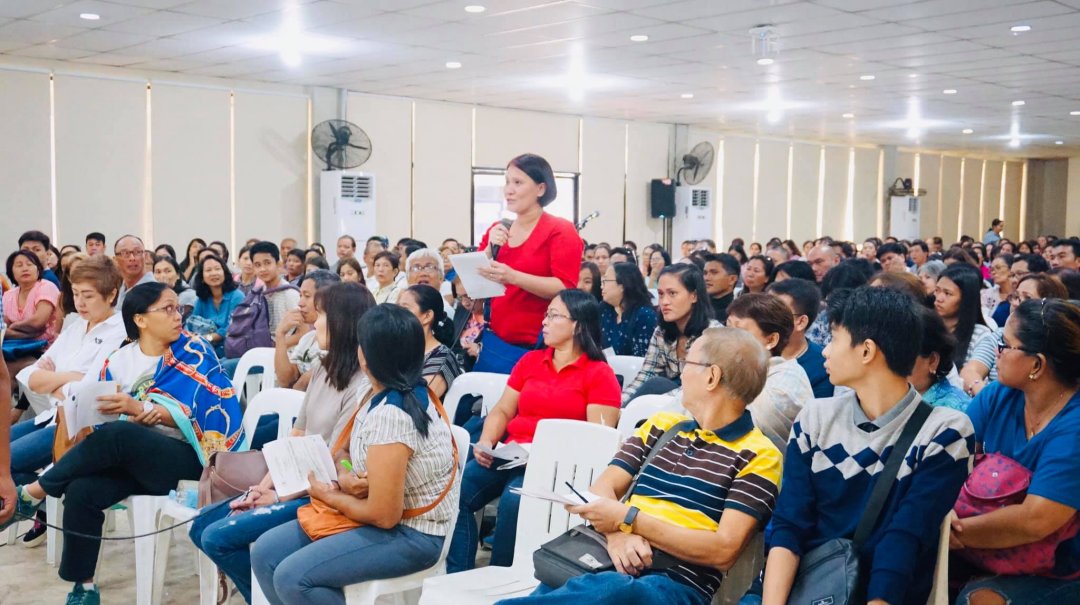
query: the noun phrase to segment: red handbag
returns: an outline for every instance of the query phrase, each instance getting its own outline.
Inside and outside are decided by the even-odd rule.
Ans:
[[[1032,472],[1016,461],[1001,454],[977,454],[974,469],[965,482],[953,510],[961,519],[988,513],[1006,506],[1021,504],[1025,498],[1032,478]],[[1000,575],[1028,575],[1066,579],[1080,578],[1080,572],[1063,577],[1054,573],[1055,556],[1058,545],[1076,536],[1080,530],[1080,518],[1075,514],[1070,521],[1053,533],[1037,542],[1009,548],[993,549],[966,548],[957,552],[960,556],[982,569]]]

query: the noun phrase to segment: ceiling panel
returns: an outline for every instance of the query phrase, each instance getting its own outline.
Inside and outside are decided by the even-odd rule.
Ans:
[[[1080,24],[1080,0],[499,0],[478,15],[464,12],[465,0],[0,0],[0,61],[17,62],[19,57],[122,66],[149,71],[327,87],[602,117],[644,119],[735,129],[776,137],[817,137],[863,143],[922,144],[1016,155],[1080,152],[1080,119],[1067,114],[1080,108],[1080,54],[1074,39]],[[286,24],[294,21],[304,36],[316,36],[323,48],[303,48],[300,66],[287,68],[274,48]],[[773,24],[779,51],[772,66],[757,65],[748,29],[763,24]],[[913,98],[929,125],[918,142],[906,138],[904,121]],[[786,108],[778,123],[766,121],[763,103],[771,95]],[[1026,142],[1022,149],[1008,148],[1008,132],[1015,120]],[[567,93],[575,81],[583,82],[583,99],[573,101]],[[1014,35],[1008,27],[1021,22],[1033,30]],[[98,22],[78,18],[82,11],[100,14]],[[646,43],[629,41],[632,34],[648,35]],[[464,65],[455,71],[444,68],[452,60]],[[964,127],[975,129],[975,136],[961,135]],[[568,79],[573,64],[583,71]]]

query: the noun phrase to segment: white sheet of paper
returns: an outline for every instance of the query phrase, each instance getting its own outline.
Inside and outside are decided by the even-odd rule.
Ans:
[[[97,382],[87,381],[78,383],[71,396],[64,400],[63,405],[65,413],[65,423],[67,427],[69,438],[73,438],[82,429],[118,420],[120,415],[112,414],[103,414],[98,407],[102,404],[96,400],[100,396],[120,393],[120,384],[114,381]]]
[[[483,299],[501,296],[505,294],[505,286],[487,279],[481,276],[479,269],[491,266],[491,261],[484,252],[473,252],[454,255],[449,257],[457,275],[461,277],[462,283],[469,297],[475,299]]]
[[[476,445],[477,449],[492,456],[498,460],[506,461],[505,463],[497,467],[497,470],[508,470],[526,465],[528,461],[529,453],[528,444],[520,444],[513,442],[498,445],[493,449],[486,446]]]
[[[308,490],[310,486],[307,477],[309,472],[313,472],[319,481],[326,482],[336,479],[337,475],[329,447],[319,434],[300,437],[292,437],[277,440],[265,444],[262,451],[276,490],[279,496],[288,496]]]
[[[562,494],[551,491],[539,489],[515,488],[511,488],[510,492],[523,496],[542,500],[559,504],[570,505],[578,505],[583,504],[578,496],[572,493]],[[586,490],[577,489],[590,503],[600,497]]]

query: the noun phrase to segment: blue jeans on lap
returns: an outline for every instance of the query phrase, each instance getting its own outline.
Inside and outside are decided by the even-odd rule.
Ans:
[[[490,564],[494,566],[510,566],[513,562],[518,511],[520,496],[508,492],[511,487],[521,487],[525,470],[524,466],[504,471],[483,467],[473,459],[466,464],[462,479],[458,518],[447,559],[447,573],[454,573],[474,568],[479,536],[479,530],[474,514],[499,497],[492,553]],[[502,463],[496,459],[492,466]]]
[[[622,605],[708,605],[711,600],[699,592],[662,574],[651,574],[635,578],[631,576],[613,571],[594,574],[585,574],[572,579],[560,588],[554,589],[542,584],[529,596],[499,601],[496,605]]]
[[[13,425],[10,430],[11,452],[11,472],[14,482],[18,485],[26,485],[37,480],[38,472],[52,462],[52,448],[56,426],[35,426],[33,420],[27,420]]]
[[[204,552],[232,581],[247,602],[251,603],[251,566],[250,545],[269,530],[297,518],[296,509],[309,502],[309,498],[301,498],[229,516],[231,499],[204,507],[199,516],[194,519],[189,534],[195,546]]]
[[[252,550],[252,566],[261,587],[270,604],[345,605],[343,586],[373,580],[401,577],[430,567],[437,562],[445,537],[429,535],[400,524],[391,529],[381,529],[374,526],[364,526],[315,541],[309,539],[296,520],[269,530],[257,540]]]

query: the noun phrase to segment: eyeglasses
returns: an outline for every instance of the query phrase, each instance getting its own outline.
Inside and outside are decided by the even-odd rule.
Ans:
[[[685,371],[687,365],[691,365],[700,367],[707,368],[714,366],[715,364],[708,363],[689,360],[690,359],[679,360],[679,368],[680,372]]]
[[[569,320],[572,319],[570,316],[556,313],[549,311],[544,314],[544,320],[551,321],[555,319],[560,318]]]
[[[1003,338],[998,341],[997,346],[997,350],[999,355],[1003,354],[1007,350],[1015,350],[1030,355],[1034,355],[1037,354],[1028,349],[1021,346],[1012,346],[1007,344]]]
[[[166,316],[171,316],[175,314],[180,314],[180,310],[181,310],[179,306],[170,304],[165,306],[154,309],[147,309],[146,313],[164,312]]]
[[[144,250],[124,250],[122,251],[116,251],[116,256],[122,258],[129,259],[144,256]]]
[[[409,268],[410,273],[419,273],[423,272],[430,273],[437,273],[439,270],[439,268],[433,265],[414,265]]]

